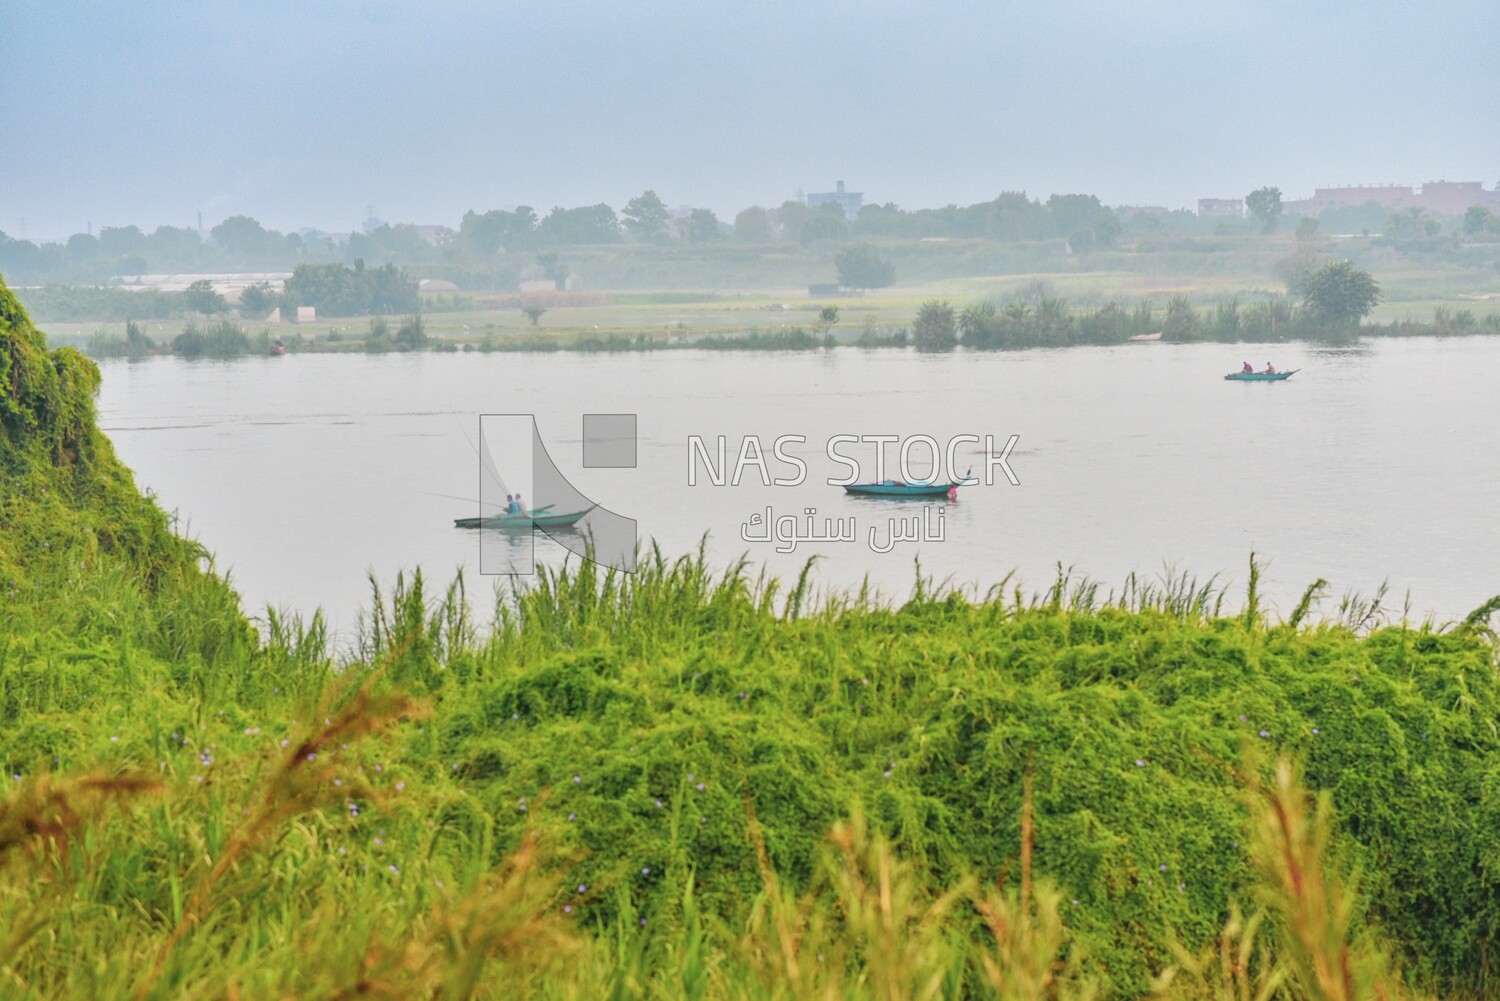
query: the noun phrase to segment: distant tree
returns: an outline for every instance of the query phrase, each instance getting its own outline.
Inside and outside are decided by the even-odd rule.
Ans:
[[[1275,232],[1282,210],[1282,200],[1279,188],[1268,186],[1257,189],[1246,196],[1245,203],[1250,216],[1260,222],[1264,233]]]
[[[263,282],[246,287],[242,292],[239,302],[239,312],[244,319],[264,320],[277,305],[278,297],[269,283]]]
[[[1316,239],[1319,234],[1320,225],[1317,219],[1310,217],[1304,217],[1299,220],[1295,230],[1296,238],[1299,244],[1307,244]]]
[[[430,339],[425,330],[425,324],[423,318],[419,315],[413,315],[405,318],[393,337],[393,343],[398,350],[405,351],[419,350],[428,346]]]
[[[250,217],[239,215],[228,218],[210,230],[213,241],[228,258],[237,263],[251,263],[265,257],[280,240],[280,235],[269,232],[257,221]]]
[[[521,307],[521,312],[528,317],[534,327],[539,325],[540,318],[548,311],[548,307],[540,302],[534,300],[525,302]]]
[[[1395,239],[1417,239],[1436,236],[1441,232],[1441,225],[1437,220],[1427,217],[1424,209],[1420,207],[1411,207],[1391,214],[1388,219],[1384,228],[1385,236]]]
[[[1275,271],[1284,283],[1290,296],[1300,299],[1304,293],[1308,276],[1318,267],[1318,257],[1304,245],[1298,252],[1283,259],[1276,264]]]
[[[600,204],[570,209],[556,207],[539,223],[537,235],[542,245],[553,246],[591,245],[617,243],[621,240],[620,224],[612,208],[605,204]]]
[[[747,243],[768,243],[774,239],[774,232],[770,215],[765,209],[758,206],[751,206],[737,214],[734,221],[734,235],[736,240]]]
[[[837,271],[839,284],[847,288],[860,289],[884,288],[893,285],[896,277],[893,264],[868,243],[860,242],[839,250],[833,258]]]
[[[1022,192],[1004,192],[992,201],[983,205],[984,235],[997,240],[1011,240],[1034,239],[1045,236],[1048,223],[1048,211],[1039,203],[1029,198]]]
[[[1358,324],[1383,298],[1379,285],[1369,272],[1357,268],[1346,261],[1328,261],[1312,271],[1305,280],[1302,294],[1303,306],[1313,321],[1322,324]]]
[[[1067,239],[1072,250],[1077,253],[1084,253],[1099,247],[1112,246],[1122,230],[1118,217],[1094,195],[1065,194],[1050,196],[1045,206],[1054,233]]]
[[[118,257],[145,253],[148,238],[135,224],[122,227],[102,227],[99,234],[99,248],[101,253],[109,257]]]
[[[149,259],[157,262],[158,266],[177,267],[190,267],[195,265],[203,255],[202,240],[197,230],[185,227],[160,226],[149,237],[145,252]]]
[[[1481,205],[1474,205],[1467,210],[1463,218],[1462,228],[1464,233],[1472,235],[1500,233],[1500,219],[1488,207]]]
[[[912,334],[917,350],[925,352],[943,352],[953,350],[957,343],[957,320],[954,309],[947,301],[930,300],[922,304],[913,323]]]
[[[210,280],[200,279],[191,283],[183,293],[184,304],[190,311],[206,314],[215,314],[227,312],[228,304],[224,296],[215,291]]]
[[[776,227],[782,239],[800,240],[803,226],[812,214],[812,210],[802,202],[797,200],[788,200],[775,210],[773,214]]]
[[[822,336],[826,338],[832,326],[839,322],[840,314],[839,306],[829,305],[820,309],[816,326]]]
[[[463,216],[457,236],[457,241],[460,247],[478,255],[491,256],[503,250],[514,251],[529,249],[536,244],[538,220],[533,208],[522,205],[512,212],[496,209],[481,214],[469,209]]]
[[[544,276],[555,282],[557,288],[562,289],[566,287],[567,280],[571,272],[570,266],[560,258],[559,254],[552,252],[548,252],[537,255],[537,262],[543,269]]]
[[[66,244],[66,256],[69,261],[75,263],[83,263],[95,260],[99,257],[99,242],[97,238],[87,234],[78,233],[70,236]]]
[[[298,264],[286,284],[281,304],[289,308],[299,305],[314,306],[322,315],[337,316],[391,313],[416,313],[420,307],[418,283],[394,265],[366,269],[362,260],[356,260],[352,269],[338,263]]]
[[[811,212],[802,225],[798,238],[801,243],[805,245],[821,239],[844,239],[849,233],[849,223],[840,207],[831,202]]]
[[[702,243],[715,242],[723,238],[719,226],[719,221],[713,211],[709,209],[693,209],[686,220],[685,233],[689,243]]]
[[[626,232],[630,237],[638,242],[651,242],[666,234],[669,215],[667,208],[654,190],[649,189],[640,195],[630,200],[621,212]]]

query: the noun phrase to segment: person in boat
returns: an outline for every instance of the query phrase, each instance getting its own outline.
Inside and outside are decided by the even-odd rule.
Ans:
[[[1248,361],[1244,361],[1242,367],[1242,373],[1249,374],[1253,373],[1253,366]]]
[[[1263,374],[1271,375],[1276,373],[1274,366],[1268,361],[1266,368]]]
[[[516,501],[513,495],[507,493],[507,499],[505,511],[505,515],[509,516],[517,513]]]
[[[527,514],[527,509],[522,498],[520,493],[517,493],[514,498],[515,506],[515,513],[518,515],[523,515]]]

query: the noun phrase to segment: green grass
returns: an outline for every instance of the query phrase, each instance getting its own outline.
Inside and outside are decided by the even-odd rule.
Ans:
[[[97,369],[68,350],[49,353],[14,300],[0,287],[0,588],[0,996],[23,998],[335,997],[898,998],[1270,997],[1321,999],[1405,997],[1410,983],[1444,996],[1496,997],[1487,961],[1500,920],[1497,639],[1489,624],[1500,598],[1453,626],[1388,624],[1373,601],[1319,610],[1320,581],[1285,622],[1261,613],[1254,564],[1243,600],[1185,576],[1108,588],[1064,575],[1036,594],[1007,579],[985,593],[960,593],[919,575],[909,598],[890,604],[862,592],[815,600],[808,583],[646,551],[633,577],[582,563],[473,601],[461,577],[436,595],[419,572],[376,587],[354,650],[333,651],[322,620],[272,615],[252,631],[227,585],[134,488],[92,421]]]

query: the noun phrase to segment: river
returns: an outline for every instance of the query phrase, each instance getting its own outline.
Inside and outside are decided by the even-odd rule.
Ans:
[[[477,560],[482,532],[456,530],[451,520],[477,512],[480,473],[474,445],[481,413],[531,413],[557,464],[586,495],[638,521],[639,533],[673,555],[693,551],[706,533],[711,558],[721,566],[742,554],[788,578],[816,553],[815,581],[824,589],[853,588],[866,579],[893,599],[909,593],[919,558],[923,574],[983,588],[1013,570],[1030,589],[1046,589],[1059,563],[1114,586],[1133,571],[1150,579],[1181,571],[1224,582],[1240,604],[1250,552],[1264,562],[1263,592],[1271,608],[1286,613],[1315,578],[1332,582],[1326,614],[1346,591],[1371,594],[1386,580],[1397,615],[1408,600],[1414,617],[1460,618],[1500,589],[1500,411],[1494,396],[1500,337],[1375,341],[1360,347],[1153,345],[925,356],[894,350],[785,353],[729,353],[304,355],[219,362],[162,358],[102,363],[101,423],[139,482],[214,552],[254,615],[268,605],[306,613],[321,606],[345,639],[369,598],[368,573],[389,585],[398,570],[419,566],[437,583],[466,567],[472,593],[485,594]],[[1008,461],[1018,481],[966,487],[943,512],[941,540],[899,542],[887,553],[874,552],[866,532],[922,510],[922,505],[853,499],[826,480],[844,471],[824,454],[827,439],[839,435],[929,435],[941,443],[963,434],[1018,439]],[[784,447],[808,464],[801,486],[764,486],[752,467],[738,487],[689,483],[690,435],[713,446],[723,434],[731,463],[748,435],[767,448],[779,434],[806,438]],[[636,468],[583,468],[581,452],[583,413],[637,414]],[[857,519],[859,538],[796,545],[742,540],[745,524],[769,507],[773,514]],[[1301,370],[1286,383],[1240,384],[1221,380],[1245,358],[1262,368],[1268,351],[1278,368]],[[956,464],[982,471],[986,457],[966,442]],[[873,475],[873,446],[842,447]],[[565,552],[543,541],[537,557],[557,561]],[[788,477],[794,469],[772,460],[770,475]]]

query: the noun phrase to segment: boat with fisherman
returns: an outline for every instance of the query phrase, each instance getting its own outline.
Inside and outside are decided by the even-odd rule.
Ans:
[[[542,508],[518,514],[507,513],[494,515],[460,518],[453,520],[457,528],[484,528],[514,531],[528,531],[532,529],[571,529],[598,505],[592,505],[580,511],[554,514],[551,510],[552,504]]]

